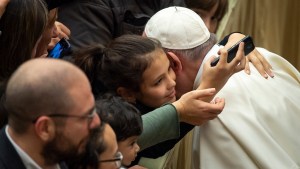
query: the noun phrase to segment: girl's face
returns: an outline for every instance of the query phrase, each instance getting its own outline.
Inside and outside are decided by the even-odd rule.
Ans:
[[[143,81],[141,85],[140,86],[140,92],[136,95],[136,99],[140,101],[142,103],[148,106],[155,108],[159,107],[166,103],[170,103],[174,102],[176,99],[175,93],[176,94],[175,88],[176,82],[175,83],[176,76],[173,70],[170,65],[170,62],[164,51],[161,49],[157,50],[156,50],[152,53],[151,54],[153,58],[153,60],[149,67],[145,70],[142,77]]]
[[[137,143],[138,136],[133,136],[121,141],[118,142],[118,146],[119,150],[123,155],[122,165],[127,166],[129,166],[130,165],[132,161],[134,161],[136,157],[138,152],[140,149],[139,145]]]
[[[50,42],[52,37],[53,38],[54,38],[58,36],[57,31],[55,24],[55,21],[57,17],[57,9],[54,9],[50,11],[48,17],[48,23],[42,35],[40,42],[38,42],[38,44],[36,54],[35,56],[36,58],[41,57],[47,57],[48,53],[47,48],[48,50],[48,45]]]

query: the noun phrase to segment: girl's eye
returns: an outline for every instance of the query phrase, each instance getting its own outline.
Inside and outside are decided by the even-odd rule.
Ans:
[[[133,145],[137,144],[137,141],[133,141],[131,144],[131,146],[135,146]]]
[[[210,20],[214,21],[218,21],[218,18],[215,16],[214,16],[210,18],[212,19]]]
[[[160,84],[162,80],[163,79],[159,79],[155,84],[155,86]]]

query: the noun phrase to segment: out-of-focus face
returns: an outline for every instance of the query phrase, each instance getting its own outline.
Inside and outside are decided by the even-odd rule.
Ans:
[[[118,144],[119,151],[123,154],[123,158],[122,163],[124,166],[128,166],[130,165],[132,161],[134,161],[136,157],[138,152],[140,149],[139,145],[137,143],[138,136],[133,136],[121,141],[119,141]]]
[[[52,37],[53,38],[54,38],[58,36],[57,31],[55,24],[54,24],[57,17],[57,9],[53,9],[49,12],[48,19],[48,23],[42,35],[40,42],[38,42],[37,51],[35,55],[35,58],[40,57],[47,57],[48,53],[48,45],[50,42]]]
[[[118,146],[115,133],[114,132],[110,125],[106,124],[105,125],[103,136],[104,142],[106,146],[106,147],[105,151],[101,154],[99,156],[99,161],[107,161],[105,162],[99,162],[99,169],[117,169],[118,167],[116,163],[119,162],[119,163],[122,161],[114,161],[113,158],[114,160],[117,156],[118,152]]]
[[[187,72],[181,71],[183,72],[178,72],[176,75],[176,98],[178,99],[184,94],[188,92],[193,90],[194,79],[190,78],[189,78],[188,74],[185,73]]]
[[[178,69],[174,68],[176,76],[176,98],[178,99],[184,94],[193,90],[194,82],[200,66],[202,62],[202,59],[190,60],[192,59],[186,59],[189,57],[185,56],[176,55],[179,60],[182,68],[180,69]],[[174,62],[171,57],[169,58]]]
[[[95,111],[95,103],[93,94],[92,94],[88,79],[86,77],[82,77],[82,79],[80,79],[75,83],[79,83],[73,87],[69,87],[68,89],[70,94],[73,99],[74,103],[73,110],[70,114],[80,116],[85,116],[85,117],[92,113],[96,113],[92,118],[67,118],[65,124],[64,130],[66,136],[73,140],[74,144],[79,145],[83,145],[79,148],[82,150],[84,149],[89,136],[90,130],[94,129],[100,125],[100,119],[99,117]]]
[[[70,96],[70,98],[74,98],[69,110],[66,110],[69,112],[57,112],[57,114],[63,114],[65,118],[61,118],[61,116],[50,116],[54,120],[63,120],[63,125],[60,123],[55,126],[55,134],[54,140],[50,141],[45,147],[43,154],[49,163],[63,160],[68,157],[73,157],[81,154],[85,152],[85,148],[88,141],[90,137],[90,131],[100,126],[100,120],[98,114],[96,113],[94,97],[91,91],[88,79],[83,75],[78,77],[78,81],[74,81],[74,83],[68,87],[67,91]]]
[[[156,108],[166,103],[171,103],[175,101],[176,100],[175,93],[176,95],[175,87],[176,83],[175,82],[176,77],[174,72],[170,65],[170,62],[168,58],[163,50],[157,50],[150,54],[154,57],[154,58],[151,64],[144,72],[142,77],[143,81],[141,85],[140,86],[140,90],[138,94],[136,95],[136,99],[140,101],[142,103],[148,106]]]
[[[218,8],[219,4],[219,3],[220,2],[216,3],[210,11],[205,10],[197,8],[190,8],[195,12],[201,17],[208,29],[211,33],[215,33],[217,29],[219,21],[218,20],[217,16],[215,16],[217,8]]]
[[[35,58],[37,54],[38,51],[37,50],[38,46],[40,43],[42,39],[42,34],[37,41],[33,49],[32,48],[31,58]]]

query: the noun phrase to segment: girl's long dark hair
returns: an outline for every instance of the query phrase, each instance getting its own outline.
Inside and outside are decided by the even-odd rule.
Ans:
[[[117,38],[110,43],[106,47],[102,45],[97,45],[91,46],[87,48],[77,52],[74,57],[74,62],[85,72],[89,79],[91,83],[93,91],[96,96],[104,92],[111,91],[116,92],[117,87],[124,87],[133,91],[139,91],[139,86],[142,81],[142,76],[145,69],[149,66],[153,59],[151,52],[155,51],[157,48],[161,49],[161,45],[159,41],[152,39],[136,35],[124,35],[118,38]]]

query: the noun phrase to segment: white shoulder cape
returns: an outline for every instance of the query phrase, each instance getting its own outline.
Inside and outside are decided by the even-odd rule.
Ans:
[[[262,48],[257,48],[262,55],[269,61],[272,66],[275,77],[273,78],[264,79],[250,63],[251,75],[248,75],[242,71],[233,75],[219,93],[215,96],[225,98],[225,107],[222,113],[215,119],[195,129],[193,139],[192,166],[196,169],[254,169],[258,168],[269,169],[293,169],[300,168],[300,76],[299,71],[283,58]]]

